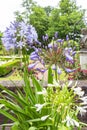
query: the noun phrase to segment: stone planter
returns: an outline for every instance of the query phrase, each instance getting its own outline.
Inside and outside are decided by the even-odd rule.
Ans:
[[[81,70],[87,70],[87,49],[81,49],[80,52],[80,60]]]

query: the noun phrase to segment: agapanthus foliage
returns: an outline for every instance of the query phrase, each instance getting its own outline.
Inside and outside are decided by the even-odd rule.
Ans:
[[[60,85],[57,81],[53,80],[53,82],[51,85],[49,81],[46,88],[45,89],[41,82],[37,81],[33,76],[31,80],[32,82],[32,86],[31,86],[28,73],[25,72],[24,75],[24,85],[22,89],[22,90],[17,89],[16,93],[15,93],[7,88],[0,85],[1,92],[0,99],[0,113],[7,117],[8,118],[13,122],[11,123],[4,124],[1,126],[5,127],[5,125],[9,126],[10,125],[11,130],[74,130],[75,126],[78,130],[81,130],[81,127],[85,125],[86,127],[87,125],[87,124],[81,122],[77,117],[78,113],[83,117],[86,114],[87,110],[87,97],[84,92],[80,87],[76,87],[77,84],[73,85],[73,82],[65,83],[60,86]],[[48,73],[49,75],[51,74],[49,73]],[[32,88],[33,85],[33,90]]]
[[[19,22],[15,21],[13,23],[11,22],[10,26],[7,28],[6,29],[3,35],[2,41],[4,45],[7,50],[17,48],[23,49],[21,48],[26,47],[28,48],[32,46],[36,43],[37,39],[38,38],[37,33],[34,27],[33,26],[26,23],[22,21],[23,22]]]

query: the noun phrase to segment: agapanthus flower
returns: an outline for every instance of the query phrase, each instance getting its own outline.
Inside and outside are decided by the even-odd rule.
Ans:
[[[73,57],[68,54],[64,55],[66,56],[66,60],[72,63],[73,63]]]
[[[62,72],[60,68],[59,67],[57,71],[57,72],[59,76]]]
[[[35,105],[37,113],[38,112],[45,106],[46,106],[46,103],[42,104],[37,104]]]
[[[35,67],[37,63],[31,63],[33,64],[29,64],[28,67],[29,70],[34,69],[34,67]]]
[[[51,87],[60,87],[60,85],[54,78],[53,83],[54,84],[49,84],[46,86]]]
[[[42,91],[38,91],[37,94],[40,95],[47,95],[47,91],[44,87]]]
[[[44,69],[36,68],[36,70],[42,73],[46,72],[46,69]]]
[[[75,120],[73,119],[68,115],[67,115],[65,120],[63,121],[66,122],[66,123],[68,127],[73,126],[79,127],[79,123]]]
[[[58,39],[57,42],[61,43],[65,40],[60,39]]]
[[[58,32],[55,32],[54,38],[55,37],[57,40],[58,36]]]
[[[81,91],[83,90],[79,87],[77,87],[73,89],[75,94],[76,94],[81,97],[84,95],[84,91]]]
[[[47,34],[44,36],[43,34],[42,39],[43,41],[47,41],[49,37],[48,38],[48,34]]]
[[[28,24],[24,22],[20,22],[14,21],[13,24],[12,22],[8,28],[7,27],[4,33],[3,34],[2,42],[5,47],[7,50],[11,49],[18,48],[22,49],[24,47],[28,48],[30,45],[30,47],[34,45],[32,44],[35,44],[37,40],[38,37],[35,29],[33,26]]]
[[[83,116],[86,114],[87,110],[86,111],[87,107],[87,106],[82,107],[78,107],[77,105],[77,109],[82,117]]]
[[[52,68],[53,70],[57,70],[57,66],[54,64],[53,63]]]
[[[65,70],[67,73],[71,73],[77,71],[74,69],[65,68]]]
[[[46,115],[42,117],[41,116],[41,121],[45,121],[49,116],[50,115]]]
[[[66,41],[70,40],[69,39],[69,36],[67,34],[66,36]]]
[[[37,48],[38,51],[36,53],[36,49],[32,54],[31,52],[30,59],[35,61],[36,63],[36,60],[40,60],[38,61],[44,65],[44,66],[48,68],[51,67],[53,67],[51,68],[57,72],[57,74],[61,75],[59,74],[61,74],[61,69],[59,68],[61,68],[67,73],[69,72],[70,73],[75,71],[75,69],[71,70],[73,69],[68,69],[68,66],[65,66],[65,63],[68,62],[71,64],[75,63],[74,62],[73,55],[75,55],[75,53],[73,53],[73,49],[71,48],[64,48],[64,44],[62,43],[64,43],[64,39],[55,39],[57,40],[52,40],[52,42],[46,45],[46,47],[43,46],[43,42],[41,45],[41,48]],[[47,44],[47,41],[49,41],[47,33],[46,36],[43,36],[44,43],[45,41]]]
[[[84,101],[80,104],[85,105],[87,104],[87,96],[83,96],[85,97],[81,97],[80,100]]]

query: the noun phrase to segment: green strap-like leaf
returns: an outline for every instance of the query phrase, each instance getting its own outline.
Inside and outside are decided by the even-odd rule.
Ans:
[[[48,71],[48,84],[52,84],[53,82],[53,80],[52,71],[51,66]]]

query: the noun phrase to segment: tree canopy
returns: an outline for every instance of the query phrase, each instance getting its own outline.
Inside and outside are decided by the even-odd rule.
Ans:
[[[39,39],[41,39],[41,36],[47,33],[51,38],[57,30],[58,33],[59,31],[59,37],[64,38],[65,38],[66,35],[70,33],[80,33],[81,28],[85,27],[85,23],[83,19],[85,15],[85,11],[76,6],[76,1],[74,0],[60,0],[58,7],[53,8],[53,7],[48,6],[43,8],[44,7],[39,6],[32,0],[23,0],[23,4],[22,5],[25,9],[25,11],[20,14],[19,12],[16,12],[16,19],[22,21],[20,20],[25,20],[31,24],[35,27],[39,36]]]

